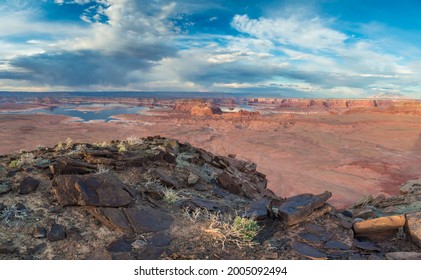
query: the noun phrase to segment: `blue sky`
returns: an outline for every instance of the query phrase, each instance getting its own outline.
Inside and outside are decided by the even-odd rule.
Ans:
[[[268,93],[294,97],[309,96],[314,97],[357,98],[371,96],[381,93],[402,94],[410,97],[421,98],[421,1],[417,0],[394,1],[380,0],[259,1],[213,0],[204,1],[184,0],[175,1],[163,0],[0,0],[0,90],[11,91],[182,91]]]

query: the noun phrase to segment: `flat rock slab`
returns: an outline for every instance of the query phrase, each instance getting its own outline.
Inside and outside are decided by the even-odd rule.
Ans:
[[[328,199],[332,196],[331,192],[327,191],[319,195],[307,194],[298,195],[288,199],[279,206],[277,213],[280,218],[285,221],[287,225],[291,226],[292,225],[297,224],[304,220],[314,211],[318,208],[322,207]]]
[[[354,240],[354,246],[360,249],[368,251],[380,251],[381,249],[371,242],[369,241],[364,241]]]
[[[416,212],[414,213],[406,214],[407,223],[406,224],[407,230],[412,240],[417,246],[421,247],[421,212]]]
[[[357,235],[373,234],[390,231],[396,230],[401,227],[405,226],[406,219],[404,215],[396,215],[394,216],[390,216],[377,218],[363,221],[355,223],[353,227],[354,231]]]
[[[117,207],[126,206],[132,202],[133,198],[130,192],[118,178],[114,176],[106,174],[100,174],[96,175],[62,175],[55,177],[53,184],[53,190],[59,203],[61,206],[72,205],[89,206],[112,207]]]
[[[176,238],[166,231],[161,231],[163,232],[159,232],[152,236],[152,238],[148,240],[149,243],[155,246],[169,246],[171,242]]]
[[[64,158],[56,161],[54,164],[50,165],[50,172],[55,176],[61,175],[80,174],[78,175],[93,173],[96,171],[96,166],[83,162],[66,158]]]
[[[114,230],[133,231],[133,230],[123,210],[118,208],[109,208],[95,207],[97,208],[93,208],[89,209],[89,210],[94,217],[95,218],[103,224],[108,227]]]
[[[136,233],[142,233],[162,231],[169,229],[172,224],[174,220],[172,216],[166,213],[150,208],[139,209],[133,208],[128,208],[123,210],[131,226]]]
[[[295,251],[301,255],[306,257],[310,259],[317,260],[325,260],[327,259],[327,255],[324,253],[311,246],[304,243],[298,242],[296,243],[294,243],[292,247],[294,251]]]
[[[190,209],[194,209],[199,208],[206,209],[210,211],[217,212],[221,212],[223,213],[228,211],[229,207],[217,201],[200,199],[201,198],[193,198],[183,202],[182,205],[184,207],[189,207]]]
[[[419,252],[392,252],[386,254],[386,258],[390,260],[421,260],[421,253]]]
[[[324,234],[318,234],[303,232],[302,232],[298,234],[298,235],[301,240],[307,243],[321,244],[322,243],[326,242],[329,238],[329,236]]]
[[[35,191],[39,185],[40,183],[38,180],[31,177],[27,177],[22,180],[17,189],[18,193],[21,194],[28,194]]]
[[[218,185],[229,192],[233,194],[239,195],[243,195],[244,194],[242,190],[241,186],[231,175],[226,172],[224,172],[220,174],[217,179]]]
[[[156,177],[166,186],[170,188],[181,189],[183,186],[179,181],[175,179],[171,176],[166,174],[162,171],[158,169],[154,169],[151,173],[152,173],[152,175]]]
[[[123,252],[130,252],[132,251],[132,247],[131,245],[132,241],[131,240],[127,240],[123,238],[120,238],[110,243],[107,247],[107,251],[110,252],[114,253]]]
[[[259,199],[261,200],[256,200],[251,202],[244,214],[244,216],[248,218],[253,217],[257,220],[263,220],[268,218],[268,207],[267,207],[271,200],[267,199]]]
[[[346,250],[350,249],[350,245],[349,247],[346,243],[340,241],[332,240],[330,241],[329,241],[324,244],[324,248],[328,249],[341,250]]]

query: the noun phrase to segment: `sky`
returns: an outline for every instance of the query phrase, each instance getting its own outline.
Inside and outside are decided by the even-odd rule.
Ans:
[[[280,0],[209,0],[205,1],[181,0],[0,0],[0,91],[166,91],[223,92],[279,95],[297,97],[361,98],[383,93],[403,95],[421,99],[421,0],[390,1],[386,0],[312,0],[302,1]]]

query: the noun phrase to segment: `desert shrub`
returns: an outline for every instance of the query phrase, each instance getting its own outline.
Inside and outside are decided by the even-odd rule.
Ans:
[[[96,174],[99,174],[108,173],[110,169],[104,165],[101,165],[101,164],[97,166],[97,169]]]
[[[233,234],[237,236],[241,239],[245,241],[252,241],[257,235],[259,231],[259,227],[257,223],[254,219],[245,218],[245,217],[236,216],[231,227]]]
[[[168,204],[174,204],[177,200],[178,196],[176,191],[172,189],[166,188],[164,188],[163,193],[163,201]]]

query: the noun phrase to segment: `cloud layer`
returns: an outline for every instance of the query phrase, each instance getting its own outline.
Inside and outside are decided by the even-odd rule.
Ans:
[[[249,92],[257,94],[268,93],[296,96],[335,97],[363,97],[382,92],[399,93],[413,97],[421,97],[420,69],[419,64],[421,49],[416,41],[411,41],[408,31],[401,26],[391,26],[394,22],[374,20],[359,22],[337,15],[315,2],[310,6],[293,6],[287,1],[260,1],[252,6],[232,1],[222,1],[216,0],[204,2],[186,0],[178,1],[152,0],[77,0],[13,1],[7,0],[0,8],[2,23],[0,27],[0,90],[148,90]]]

